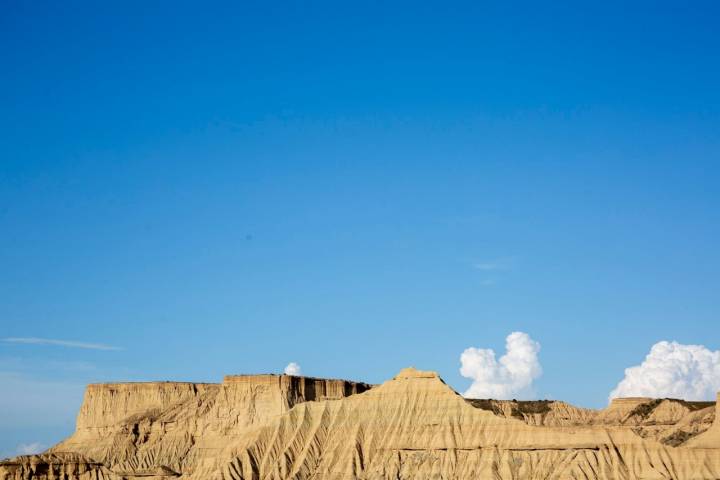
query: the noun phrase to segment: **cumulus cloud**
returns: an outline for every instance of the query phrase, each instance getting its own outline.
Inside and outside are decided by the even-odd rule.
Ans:
[[[26,444],[22,444],[18,445],[16,452],[20,455],[28,455],[37,454],[42,452],[47,448],[44,444],[37,442]]]
[[[532,394],[532,382],[542,374],[542,370],[538,357],[540,349],[540,344],[532,339],[526,332],[512,332],[506,339],[506,352],[498,361],[493,350],[470,347],[463,352],[460,359],[461,363],[460,372],[462,376],[472,379],[473,383],[463,396],[471,398],[486,398],[505,399],[521,397]]]
[[[712,351],[701,345],[687,345],[674,342],[662,341],[653,345],[645,360],[640,364],[626,369],[624,378],[610,394],[610,398],[634,396],[682,398],[688,400],[713,400],[720,387],[720,351]]]
[[[33,337],[9,337],[1,339],[3,342],[8,343],[20,344],[43,345],[49,345],[76,348],[98,350],[121,350],[121,348],[113,346],[97,343],[90,343],[78,341],[52,339]]]
[[[292,375],[296,376],[301,375],[301,369],[300,365],[294,362],[291,362],[285,367],[284,372],[287,375]]]

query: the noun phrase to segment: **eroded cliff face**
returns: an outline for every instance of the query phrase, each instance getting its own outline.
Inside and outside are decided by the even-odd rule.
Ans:
[[[163,468],[167,474],[191,473],[199,462],[214,462],[214,456],[249,431],[286,413],[295,405],[302,402],[335,400],[370,389],[367,384],[342,380],[322,379],[281,375],[243,375],[225,377],[223,384],[201,384],[166,382],[89,385],[77,421],[77,429],[74,435],[51,449],[55,453],[70,451],[79,453],[96,460],[123,476],[155,474],[158,468]]]
[[[408,479],[441,478],[552,479],[581,478],[636,479],[644,478],[701,479],[720,478],[720,427],[713,403],[695,403],[678,400],[620,399],[602,411],[577,408],[563,402],[468,401],[452,390],[435,373],[406,368],[390,381],[376,387],[354,382],[271,375],[226,377],[222,384],[165,383],[89,385],[78,419],[76,433],[41,456],[19,457],[0,464],[0,479],[156,479],[174,477],[193,479]],[[673,441],[667,441],[668,436],[679,431]]]
[[[561,401],[513,401],[485,399],[468,399],[469,404],[508,418],[516,418],[530,425],[557,427],[590,426],[627,427],[643,438],[651,438],[668,445],[678,446],[710,428],[715,418],[715,402],[690,402],[677,399],[619,398],[613,400],[608,408],[603,410],[595,410],[576,407]]]
[[[67,452],[59,455],[48,453],[37,455],[27,455],[4,461],[0,463],[0,478],[18,480],[38,478],[39,479],[70,479],[93,480],[108,480],[116,477],[100,463],[87,458],[79,454]]]
[[[688,448],[705,449],[714,452],[714,454],[720,456],[717,449],[720,448],[720,393],[718,393],[717,398],[714,422],[710,428],[701,435],[699,435],[689,440],[686,444]]]

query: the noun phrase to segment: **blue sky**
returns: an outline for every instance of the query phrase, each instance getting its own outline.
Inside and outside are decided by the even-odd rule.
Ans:
[[[574,4],[368,2],[341,5],[337,2],[180,3],[176,2],[61,3],[11,2],[0,13],[0,129],[0,338],[0,378],[7,387],[0,400],[0,454],[12,455],[22,443],[50,445],[71,432],[86,382],[156,379],[219,381],[223,374],[280,371],[293,360],[306,374],[381,382],[407,365],[436,370],[459,392],[472,382],[459,374],[460,355],[467,347],[492,348],[501,356],[508,333],[524,331],[541,344],[542,375],[534,384],[534,394],[601,408],[628,366],[640,364],[652,345],[664,339],[719,349],[720,265],[720,43],[717,31],[718,5],[712,2],[609,2],[581,8]]]

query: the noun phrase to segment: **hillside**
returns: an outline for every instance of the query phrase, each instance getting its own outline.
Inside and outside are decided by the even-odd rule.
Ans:
[[[221,384],[201,384],[169,382],[89,385],[72,436],[40,455],[24,456],[0,462],[0,480],[21,479],[197,479],[462,479],[469,478],[524,479],[602,478],[613,479],[720,479],[720,421],[715,403],[664,399],[633,398],[616,400],[605,410],[588,410],[557,401],[532,401],[466,400],[447,386],[437,374],[409,368],[381,385],[283,375],[227,376]]]

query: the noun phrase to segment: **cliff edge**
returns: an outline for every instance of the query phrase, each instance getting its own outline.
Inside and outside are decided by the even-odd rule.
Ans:
[[[467,478],[532,479],[600,478],[605,479],[720,479],[720,427],[715,403],[668,399],[619,399],[603,410],[582,409],[563,402],[547,401],[523,402],[474,399],[467,400],[448,387],[436,373],[409,368],[401,371],[392,379],[376,387],[359,382],[278,375],[227,376],[220,385],[166,382],[89,385],[79,414],[75,434],[41,455],[18,457],[0,463],[0,479],[159,479],[163,478],[259,480],[302,479],[463,479]]]

